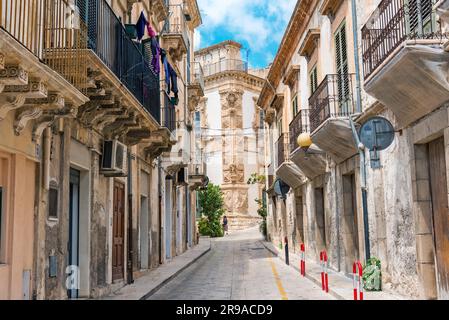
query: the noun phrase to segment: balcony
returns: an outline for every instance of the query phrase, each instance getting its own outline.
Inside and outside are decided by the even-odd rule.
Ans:
[[[207,175],[206,163],[200,163],[198,164],[190,164],[188,168],[189,176],[188,174],[189,182],[190,186],[194,188],[203,187],[206,181]]]
[[[304,133],[310,133],[309,114],[309,109],[301,109],[290,124],[289,126],[290,142],[290,158],[302,172],[304,176],[311,179],[324,173],[326,168],[326,162],[322,152],[316,152],[318,151],[317,147],[313,145],[307,151],[298,147],[297,140],[298,136]]]
[[[279,177],[288,184],[291,188],[296,188],[302,185],[305,181],[305,177],[301,171],[294,163],[290,161],[289,151],[290,147],[289,133],[285,133],[281,135],[276,143],[277,156],[275,162],[276,176]]]
[[[87,72],[84,68],[86,60],[82,50],[86,48],[86,31],[83,27],[75,23],[76,15],[70,11],[67,2],[63,0],[30,0],[25,2],[20,0],[0,0],[0,121],[14,113],[14,134],[20,135],[29,122],[33,120],[32,139],[36,141],[40,138],[42,131],[57,119],[73,117],[78,107],[88,101],[87,97],[79,90],[87,80]]]
[[[187,23],[184,10],[183,5],[168,5],[169,12],[169,16],[166,22],[163,30],[161,34],[163,38],[163,47],[167,50],[171,57],[175,61],[181,61],[184,54],[186,54],[190,47],[190,42],[187,27]]]
[[[290,153],[294,152],[298,146],[297,141],[298,136],[302,134],[303,133],[310,132],[309,123],[309,110],[307,109],[303,109],[298,112],[298,113],[294,118],[290,124],[289,126],[290,142]]]
[[[193,112],[197,106],[201,97],[203,97],[205,92],[204,73],[200,63],[194,61],[193,65],[188,65],[188,71],[187,69],[188,75],[188,101],[189,111]]]
[[[248,66],[247,62],[241,60],[231,59],[225,59],[218,62],[209,64],[203,66],[204,74],[205,78],[215,74],[223,72],[237,71],[242,72],[248,72]]]
[[[349,123],[349,116],[353,114],[355,109],[354,96],[354,74],[334,74],[327,75],[309,99],[310,117],[310,128],[313,142],[326,152],[338,163],[343,161],[357,152]]]
[[[177,128],[176,123],[176,108],[174,104],[172,102],[169,96],[164,92],[163,91],[164,100],[164,104],[162,108],[162,112],[161,125],[166,128],[171,132],[173,133],[176,129]]]
[[[447,41],[448,33],[443,33],[439,24],[437,15],[433,7],[435,0],[383,0],[379,5],[362,30],[363,67],[365,78],[365,90],[393,111],[396,116],[399,126],[403,127],[413,122],[437,108],[446,101],[449,94],[449,83],[447,79],[447,73],[449,69],[449,53],[444,50],[444,45]]]

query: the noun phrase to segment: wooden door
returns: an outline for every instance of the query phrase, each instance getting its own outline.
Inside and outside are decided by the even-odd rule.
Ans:
[[[113,213],[113,235],[112,258],[112,280],[118,280],[123,279],[124,275],[124,222],[125,196],[124,185],[115,181],[114,186]]]
[[[433,217],[433,231],[437,268],[438,295],[440,299],[449,298],[449,218],[446,169],[445,154],[444,138],[442,137],[430,143],[429,144],[429,159],[430,175],[432,199]]]

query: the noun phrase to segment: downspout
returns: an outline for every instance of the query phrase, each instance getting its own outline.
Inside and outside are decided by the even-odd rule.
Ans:
[[[352,0],[352,27],[353,31],[354,53],[355,65],[356,87],[356,113],[362,113],[361,100],[361,83],[360,66],[359,57],[358,28],[357,11],[356,0]]]
[[[356,142],[356,145],[359,152],[360,164],[360,179],[362,195],[362,202],[363,216],[364,228],[365,250],[365,256],[366,262],[370,257],[370,251],[369,228],[368,214],[367,197],[366,175],[365,156],[365,146],[361,143],[353,121],[350,116],[349,120],[352,131],[353,136]]]
[[[353,121],[350,116],[349,119],[354,139],[356,142],[356,147],[359,151],[360,165],[360,174],[362,197],[363,216],[365,245],[365,258],[367,261],[370,257],[370,249],[369,230],[368,213],[367,196],[366,175],[365,152],[365,147],[361,143]],[[358,28],[357,9],[356,0],[352,0],[352,23],[353,31],[354,53],[355,64],[356,82],[356,113],[362,113],[361,96],[361,84],[360,61],[359,55],[358,32]]]

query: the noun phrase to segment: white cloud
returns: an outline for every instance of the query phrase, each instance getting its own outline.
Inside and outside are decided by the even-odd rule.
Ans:
[[[203,18],[203,32],[220,32],[220,29],[224,29],[234,34],[235,40],[248,42],[252,52],[256,52],[265,49],[274,42],[278,43],[282,37],[286,26],[287,25],[296,2],[295,0],[279,0],[274,2],[267,0],[198,0],[199,5]]]

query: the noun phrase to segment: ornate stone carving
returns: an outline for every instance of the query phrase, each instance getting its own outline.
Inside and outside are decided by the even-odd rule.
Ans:
[[[224,183],[227,184],[232,184],[243,183],[244,181],[244,168],[243,164],[235,164],[233,163],[225,167],[224,172]]]
[[[37,80],[35,80],[23,85],[6,85],[4,89],[4,93],[19,93],[26,94],[27,99],[28,98],[45,98],[48,96],[48,92],[47,85],[41,81]]]
[[[28,122],[28,121],[36,119],[41,116],[43,111],[41,107],[25,107],[22,111],[18,112],[16,116],[16,119],[13,126],[15,135],[20,135],[21,131],[25,128]]]
[[[1,84],[10,85],[24,85],[28,83],[28,72],[20,66],[16,65],[9,65],[4,68],[5,69],[0,69],[0,82]]]
[[[4,69],[5,67],[5,55],[1,53],[0,54],[0,69]]]
[[[23,106],[25,102],[26,98],[26,94],[19,94],[14,98],[7,98],[7,102],[5,103],[0,104],[0,121],[6,118],[7,115],[9,111],[17,109]]]
[[[38,141],[40,138],[45,128],[49,127],[55,120],[62,118],[76,118],[76,108],[70,105],[68,105],[62,109],[52,110],[46,110],[42,112],[42,114],[35,122],[33,129],[32,137],[33,141]]]
[[[238,213],[243,214],[247,213],[248,209],[248,197],[247,190],[240,188],[234,188],[232,189],[228,189],[223,191],[224,195],[224,204],[225,210],[229,213],[233,214]]]

